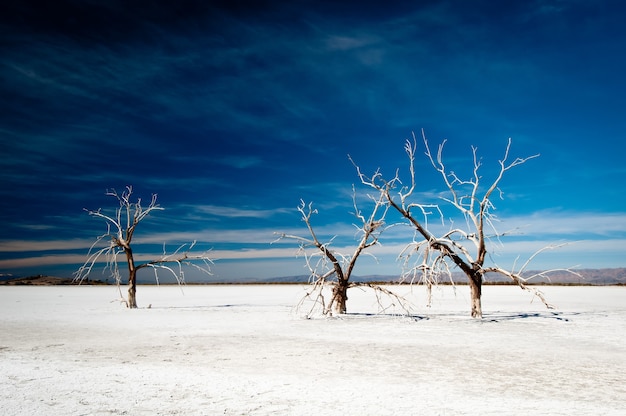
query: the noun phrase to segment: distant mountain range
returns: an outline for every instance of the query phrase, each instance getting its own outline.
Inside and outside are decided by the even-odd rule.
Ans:
[[[610,269],[587,269],[575,270],[578,275],[565,271],[554,271],[545,276],[538,275],[541,271],[531,271],[524,274],[524,277],[537,276],[532,278],[528,283],[535,284],[552,284],[559,285],[566,284],[589,285],[626,285],[626,268],[614,268]],[[242,282],[249,283],[304,283],[309,280],[309,276],[285,276],[285,277],[262,279],[246,279]],[[357,276],[351,280],[365,282],[382,282],[397,283],[402,279],[398,276],[380,275]],[[502,284],[511,282],[511,280],[501,275],[493,273],[490,273],[485,276],[485,284]],[[467,282],[464,273],[453,273],[452,278],[455,284],[463,284]]]
[[[32,286],[41,286],[64,285],[74,285],[73,279],[41,275],[25,277],[17,277],[4,275],[6,276],[0,276],[0,285],[21,286],[29,285]],[[84,284],[95,285],[105,285],[106,283],[100,280],[89,280]]]
[[[550,272],[549,277],[539,276],[531,279],[528,283],[537,284],[572,285],[626,285],[626,268],[613,268],[609,269],[589,269],[575,270],[580,276],[564,271]],[[215,279],[186,282],[190,284],[301,284],[309,281],[309,276],[303,275],[268,278],[247,278],[223,280]],[[17,277],[9,275],[0,276],[0,285],[68,285],[75,284],[71,279],[41,275],[25,277]],[[353,277],[352,281],[365,282],[396,283],[400,281],[400,276],[378,275],[369,275]],[[507,278],[497,274],[487,274],[485,278],[485,284],[505,284],[511,282]],[[453,281],[457,284],[466,284],[466,277],[461,273],[453,273]],[[109,283],[101,280],[87,280],[82,284],[95,285],[103,285]],[[154,280],[140,280],[139,284],[154,284]],[[523,276],[527,277],[538,274],[540,272],[528,272]]]

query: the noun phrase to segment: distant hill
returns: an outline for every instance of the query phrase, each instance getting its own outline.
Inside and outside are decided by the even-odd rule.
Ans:
[[[549,277],[538,276],[528,282],[532,284],[577,285],[626,285],[626,267],[606,269],[586,269],[576,270],[580,277],[564,271],[551,272]],[[219,279],[211,278],[200,281],[191,281],[187,284],[303,284],[309,282],[309,275],[296,275],[266,278],[256,278],[252,277],[233,279]],[[45,285],[76,285],[72,279],[41,275],[25,277],[0,276],[0,285],[9,285],[13,286],[24,285],[40,286]],[[361,282],[396,283],[400,281],[400,276],[383,275],[369,275],[365,276],[356,276],[351,280]],[[510,279],[500,275],[491,273],[485,276],[485,284],[502,284],[511,283]],[[457,284],[466,284],[466,277],[461,273],[453,273],[453,281]],[[110,283],[99,280],[85,280],[82,285],[105,285]],[[138,284],[156,284],[151,280],[140,280]],[[540,273],[535,271],[526,273],[525,277]],[[171,284],[175,282],[168,282],[164,284]]]
[[[528,283],[537,284],[569,284],[592,285],[626,285],[626,268],[614,268],[610,269],[584,269],[576,270],[580,277],[566,271],[556,271],[551,273],[547,276],[538,276],[531,279]],[[511,281],[505,277],[498,275],[488,274],[485,281],[497,283]],[[524,274],[524,278],[540,273],[537,271],[532,271]]]
[[[564,271],[557,271],[550,273],[548,277],[538,276],[530,280],[529,283],[536,284],[555,284],[606,285],[626,285],[626,268],[614,268],[610,269],[587,269],[575,270],[580,276]],[[261,279],[244,279],[244,283],[305,283],[309,281],[309,276],[284,276],[284,277]],[[400,276],[380,275],[369,275],[353,277],[352,281],[369,282],[383,282],[396,283],[400,281]],[[485,276],[485,283],[501,284],[511,282],[511,280],[498,274],[490,273]],[[453,273],[453,279],[454,283],[463,284],[467,282],[464,273]],[[527,277],[540,273],[539,271],[531,271],[523,275]]]
[[[22,286],[26,285],[35,286],[70,285],[77,285],[72,279],[41,275],[36,276],[22,277],[12,277],[0,279],[0,285],[15,286]],[[88,285],[102,285],[107,284],[99,280],[89,280],[82,283]]]

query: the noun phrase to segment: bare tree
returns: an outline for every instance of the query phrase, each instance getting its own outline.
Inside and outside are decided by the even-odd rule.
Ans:
[[[442,157],[445,141],[439,145],[436,155],[432,153],[423,130],[422,137],[425,148],[425,154],[428,160],[441,177],[449,196],[442,199],[462,215],[466,223],[466,228],[451,227],[441,235],[435,235],[428,223],[428,216],[434,212],[438,213],[443,224],[444,220],[443,214],[438,204],[422,204],[411,201],[416,189],[415,154],[417,146],[417,141],[414,134],[412,141],[407,140],[405,147],[409,160],[410,183],[406,185],[402,184],[398,171],[390,180],[385,179],[379,169],[370,177],[363,174],[360,168],[353,162],[362,183],[379,191],[383,199],[414,227],[416,237],[412,243],[408,244],[400,255],[409,267],[405,269],[405,276],[412,281],[418,280],[425,283],[430,287],[444,277],[452,279],[452,269],[458,268],[466,275],[471,294],[471,317],[482,318],[481,296],[483,279],[486,273],[497,273],[507,277],[524,289],[533,291],[547,306],[551,307],[539,291],[529,288],[526,284],[531,277],[521,276],[534,255],[518,270],[508,270],[495,265],[486,267],[487,245],[492,239],[498,239],[506,234],[497,232],[494,223],[495,219],[492,200],[494,193],[501,193],[499,186],[506,172],[540,155],[536,155],[510,160],[509,155],[511,140],[509,140],[494,179],[486,187],[482,185],[480,171],[482,163],[477,154],[477,148],[472,146],[473,164],[473,172],[470,178],[462,179],[453,171],[447,169]],[[417,256],[417,262],[408,261]],[[554,247],[550,246],[539,251]]]
[[[321,305],[323,314],[332,314],[333,308],[336,314],[343,314],[347,312],[348,289],[352,287],[365,286],[371,287],[379,293],[383,293],[397,300],[404,308],[404,300],[387,289],[383,287],[366,282],[356,282],[351,280],[353,270],[359,257],[366,252],[368,248],[379,244],[379,237],[386,227],[385,218],[388,208],[386,201],[379,196],[377,199],[369,197],[374,204],[370,213],[367,217],[357,208],[356,195],[353,195],[354,213],[360,224],[354,224],[358,237],[358,244],[351,255],[342,254],[331,247],[332,243],[336,236],[325,242],[320,241],[312,226],[312,215],[319,212],[312,207],[312,203],[306,204],[302,199],[298,209],[311,237],[305,237],[283,233],[279,235],[279,240],[285,238],[299,241],[299,254],[303,255],[310,274],[310,282],[313,288],[307,297],[313,297],[314,303]],[[324,297],[323,289],[328,286],[332,287],[330,300],[327,302]]]
[[[117,199],[119,206],[113,215],[107,215],[99,209],[95,211],[85,209],[89,215],[103,219],[107,225],[107,231],[96,239],[89,250],[87,260],[75,273],[74,281],[81,282],[87,278],[101,257],[104,256],[106,264],[105,269],[108,268],[118,287],[121,285],[122,279],[118,264],[118,255],[124,253],[128,269],[128,298],[125,302],[129,308],[137,308],[136,295],[136,278],[138,270],[145,268],[153,269],[157,283],[159,282],[158,271],[162,270],[173,275],[179,284],[184,283],[184,275],[183,266],[190,266],[210,275],[210,265],[213,263],[206,252],[198,255],[189,254],[196,242],[180,246],[172,254],[167,254],[164,244],[163,254],[158,258],[144,263],[136,264],[135,257],[131,244],[137,227],[152,211],[163,210],[157,203],[157,195],[153,194],[149,204],[145,209],[141,204],[140,197],[134,203],[131,198],[133,191],[131,186],[127,186],[124,192],[120,194],[113,189],[107,191],[106,195]],[[100,242],[108,240],[108,244],[102,248],[96,248]]]

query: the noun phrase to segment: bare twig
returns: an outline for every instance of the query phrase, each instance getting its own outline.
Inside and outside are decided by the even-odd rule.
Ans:
[[[190,266],[210,275],[210,267],[213,263],[207,252],[200,254],[191,254],[190,250],[195,246],[195,241],[186,248],[187,244],[180,245],[172,254],[167,254],[164,244],[163,253],[161,257],[142,264],[135,264],[135,257],[131,245],[136,228],[153,210],[164,210],[157,203],[157,195],[153,194],[149,204],[146,208],[142,207],[140,198],[134,202],[130,199],[134,190],[129,185],[121,194],[113,189],[107,191],[106,195],[117,199],[119,206],[113,215],[105,214],[100,210],[86,210],[91,216],[103,219],[107,226],[107,232],[96,238],[88,252],[86,261],[74,274],[74,281],[81,283],[89,276],[96,264],[104,257],[105,269],[109,269],[119,289],[122,279],[118,264],[118,255],[124,253],[129,272],[128,281],[129,288],[127,305],[132,308],[136,307],[135,289],[137,271],[143,268],[152,268],[158,285],[159,277],[158,271],[162,270],[172,275],[181,286],[185,281],[183,266]],[[97,250],[96,246],[108,239],[108,245]]]
[[[507,276],[524,289],[528,289],[526,280],[521,277],[521,273],[539,252],[530,257],[518,272],[497,267],[485,267],[488,240],[499,239],[508,233],[498,233],[495,224],[498,218],[492,213],[495,209],[492,199],[494,192],[499,191],[499,184],[507,171],[539,156],[520,157],[510,160],[511,138],[507,143],[503,157],[498,161],[499,169],[490,183],[485,187],[480,171],[482,164],[476,147],[472,147],[473,170],[470,177],[465,180],[447,167],[443,159],[445,140],[438,146],[436,153],[432,151],[422,129],[422,140],[425,150],[424,154],[432,166],[439,174],[448,193],[442,200],[454,208],[465,220],[467,229],[452,226],[447,232],[435,236],[428,224],[428,215],[433,212],[438,212],[443,223],[443,214],[438,205],[409,202],[416,189],[415,159],[417,143],[415,134],[405,144],[405,152],[408,158],[409,172],[409,186],[402,185],[398,170],[390,180],[385,179],[379,169],[371,176],[365,175],[356,163],[352,162],[362,183],[367,186],[376,190],[388,204],[415,228],[415,239],[401,251],[399,258],[404,262],[404,281],[424,283],[430,289],[444,278],[452,280],[451,270],[456,267],[467,276],[472,296],[471,314],[475,317],[482,317],[481,296],[481,289],[484,273],[494,272]],[[491,230],[490,234],[485,233],[485,225]],[[547,304],[540,293],[535,293]],[[419,215],[414,212],[417,208]]]
[[[347,290],[359,284],[351,281],[352,274],[358,260],[363,254],[372,255],[366,252],[369,248],[379,244],[380,235],[389,227],[385,222],[385,217],[389,208],[383,196],[372,197],[368,195],[368,199],[372,202],[372,207],[367,216],[359,207],[356,198],[356,192],[353,186],[353,205],[355,218],[359,221],[354,226],[356,230],[357,244],[352,254],[342,253],[332,248],[332,243],[336,236],[331,238],[326,242],[322,242],[314,230],[312,216],[318,212],[312,205],[301,200],[297,209],[306,225],[310,237],[305,237],[283,233],[277,234],[279,239],[292,239],[299,243],[298,254],[303,256],[310,275],[309,281],[312,287],[303,298],[298,306],[302,306],[306,300],[313,300],[313,305],[307,314],[308,318],[319,306],[324,315],[331,315],[333,311],[340,314],[346,312]],[[323,293],[327,288],[331,292],[327,299]]]

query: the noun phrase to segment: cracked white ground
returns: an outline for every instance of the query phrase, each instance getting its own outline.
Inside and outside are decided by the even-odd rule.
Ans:
[[[336,318],[303,319],[294,309],[304,292],[303,285],[263,285],[255,286],[186,286],[182,290],[175,286],[138,286],[139,310],[129,310],[115,300],[119,297],[116,287],[0,287],[0,414],[12,415],[366,415],[626,415],[626,287],[545,287],[541,290],[558,309],[548,310],[538,299],[516,287],[484,286],[482,321],[469,318],[468,287],[435,289],[432,308],[427,308],[424,288],[394,287],[416,305],[413,317],[395,315],[402,311],[392,308],[378,316],[375,295],[355,289],[349,292],[348,315]]]

